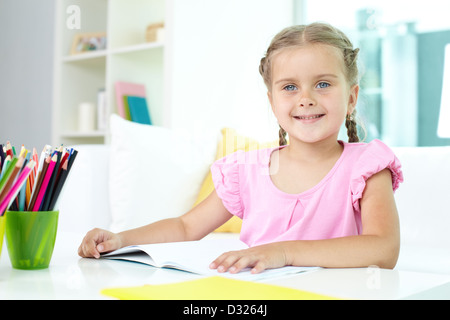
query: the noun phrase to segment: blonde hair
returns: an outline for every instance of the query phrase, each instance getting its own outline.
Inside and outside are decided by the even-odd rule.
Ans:
[[[326,23],[313,23],[308,25],[297,25],[286,28],[276,35],[273,39],[265,55],[261,60],[259,70],[269,91],[271,90],[272,82],[272,69],[271,60],[276,53],[283,49],[304,46],[310,44],[324,44],[332,46],[338,49],[342,52],[347,80],[350,86],[359,84],[359,73],[357,61],[359,50],[358,48],[354,49],[352,43],[344,33],[338,29]],[[347,134],[349,138],[349,142],[359,142],[356,119],[356,109],[352,114],[348,116],[345,122],[347,129]],[[279,137],[280,145],[287,145],[286,132],[280,127]]]

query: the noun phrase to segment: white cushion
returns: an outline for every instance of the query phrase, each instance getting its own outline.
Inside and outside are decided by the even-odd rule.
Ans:
[[[110,164],[110,205],[112,218],[111,231],[116,232],[137,227],[163,219],[178,216],[188,211],[194,203],[202,182],[208,172],[213,152],[208,151],[204,145],[186,134],[179,134],[165,128],[135,123],[123,119],[114,114],[110,117],[111,137]]]

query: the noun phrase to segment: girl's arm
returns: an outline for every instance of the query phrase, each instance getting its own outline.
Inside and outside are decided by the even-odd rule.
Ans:
[[[123,246],[135,244],[141,244],[170,242],[198,240],[209,234],[233,216],[224,208],[222,201],[214,190],[207,198],[185,214],[176,218],[166,219],[138,228],[119,233],[122,239]]]
[[[99,258],[101,253],[112,251],[129,245],[196,240],[201,239],[231,218],[232,216],[223,205],[221,200],[214,190],[207,198],[194,208],[182,216],[176,218],[166,219],[138,228],[129,230],[115,234],[105,230],[95,229],[87,233],[80,246],[78,252],[81,257],[92,257]]]
[[[400,240],[399,221],[392,188],[391,174],[389,170],[384,170],[368,179],[364,193],[360,203],[363,229],[361,235],[326,240],[306,241],[291,241],[275,243],[255,247],[245,250],[223,254],[212,263],[211,267],[223,272],[228,271],[235,273],[246,267],[253,267],[252,272],[257,273],[265,269],[281,267],[286,265],[303,266],[315,266],[336,268],[347,267],[365,267],[376,265],[382,268],[393,268],[396,264],[399,252]]]

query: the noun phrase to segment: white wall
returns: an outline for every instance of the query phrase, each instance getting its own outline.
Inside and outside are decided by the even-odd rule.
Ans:
[[[195,130],[195,134],[213,135],[225,126],[233,127],[241,133],[264,139],[278,139],[278,128],[267,99],[267,91],[259,72],[259,64],[273,36],[283,28],[292,24],[294,14],[292,0],[230,0],[226,1],[214,0],[175,0],[173,56],[173,63],[170,82],[173,93],[170,100],[172,116],[170,126],[176,129]]]
[[[0,144],[9,140],[17,147],[24,143],[27,148],[35,147],[39,149],[51,142],[51,116],[52,94],[53,56],[54,0],[0,0]]]

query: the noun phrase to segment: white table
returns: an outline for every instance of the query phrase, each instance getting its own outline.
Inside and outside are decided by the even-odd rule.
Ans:
[[[166,283],[192,279],[200,276],[174,270],[157,269],[144,265],[121,261],[82,259],[77,254],[77,248],[83,236],[74,234],[63,233],[58,235],[52,260],[49,269],[28,271],[13,269],[10,263],[6,245],[3,246],[0,262],[0,300],[9,299],[110,299],[100,293],[101,289],[111,287]],[[321,269],[307,273],[264,280],[264,282],[318,293],[342,298],[359,299],[406,299],[410,297],[420,299],[450,299],[450,275],[434,274],[372,268],[362,268],[360,269]]]

